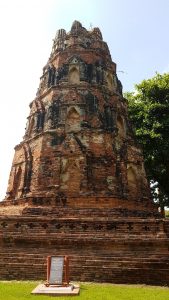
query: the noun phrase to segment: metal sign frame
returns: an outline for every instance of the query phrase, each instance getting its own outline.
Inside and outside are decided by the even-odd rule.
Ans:
[[[47,280],[45,284],[47,286],[53,285],[62,286],[68,286],[69,284],[69,257],[67,256],[48,256],[47,259]],[[56,276],[56,275],[55,273],[54,275],[55,269],[57,273],[62,272],[62,274],[59,274],[59,276],[61,279],[61,281],[57,280],[56,280],[52,282],[50,280],[53,275]],[[59,258],[62,259],[63,259],[63,267],[62,265],[61,259],[59,263]],[[58,265],[57,267],[56,263],[58,259]],[[55,263],[56,264],[54,264],[54,260],[56,257]],[[58,266],[60,269],[57,269]],[[60,266],[59,264],[60,262]]]

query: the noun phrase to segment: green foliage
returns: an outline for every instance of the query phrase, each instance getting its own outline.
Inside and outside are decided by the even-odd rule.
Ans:
[[[128,300],[148,300],[152,299],[153,300],[169,300],[169,288],[141,286],[127,285],[100,284],[88,283],[80,284],[81,289],[80,290],[80,295],[78,296],[60,297],[59,295],[59,300],[75,299],[84,300]],[[0,282],[0,300],[38,300],[36,299],[45,300],[50,300],[54,297],[49,296],[35,295],[31,295],[31,291],[38,285],[38,282],[19,282],[11,281],[9,282]]]
[[[128,99],[129,111],[129,116],[133,124],[138,141],[142,145],[145,162],[145,166],[148,178],[152,183],[152,190],[153,196],[159,203],[162,209],[165,205],[169,207],[169,72],[162,75],[157,73],[152,79],[144,80],[139,84],[135,86],[136,90],[131,93],[126,93],[125,97]]]
[[[165,210],[165,217],[168,218],[169,218],[169,211],[167,210]]]

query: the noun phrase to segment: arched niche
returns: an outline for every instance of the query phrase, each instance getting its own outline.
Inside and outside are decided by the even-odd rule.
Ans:
[[[80,131],[80,123],[81,121],[80,114],[76,109],[75,107],[72,107],[68,112],[66,119],[66,126],[65,128],[67,132],[76,132]]]
[[[124,121],[122,117],[120,116],[118,116],[117,119],[117,125],[118,131],[118,135],[123,138],[126,136],[125,126],[124,125]]]
[[[109,90],[112,90],[113,88],[113,79],[111,74],[109,72],[107,75],[107,79],[106,77],[107,81],[107,85]]]
[[[127,171],[127,174],[128,182],[133,185],[136,185],[137,181],[136,178],[136,174],[133,168],[131,167],[129,167]]]
[[[80,77],[79,70],[78,66],[72,66],[69,71],[69,83],[74,84],[79,84],[80,80]]]
[[[138,192],[138,186],[137,177],[136,170],[132,167],[134,166],[130,166],[127,168],[127,172],[128,188],[130,197],[136,197],[136,196]]]
[[[80,167],[79,162],[80,161],[79,158],[67,158],[69,159],[62,158],[61,167],[60,186],[60,190],[63,191],[67,191],[76,192],[76,193],[80,191],[81,177],[82,176]]]

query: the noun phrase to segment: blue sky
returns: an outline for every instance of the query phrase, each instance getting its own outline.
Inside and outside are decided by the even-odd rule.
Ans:
[[[0,130],[1,149],[0,162],[0,200],[4,197],[13,156],[14,152],[13,147],[20,142],[21,142],[26,122],[26,118],[29,113],[29,103],[34,99],[43,67],[47,62],[52,46],[52,41],[58,28],[63,28],[69,31],[72,23],[75,19],[80,21],[88,30],[91,26],[100,28],[103,34],[103,38],[108,44],[111,53],[112,59],[117,65],[117,74],[122,82],[125,91],[133,90],[135,84],[143,80],[154,76],[156,71],[161,73],[169,71],[169,40],[168,36],[169,28],[169,0],[100,0],[33,0],[0,0],[0,59],[1,107]]]

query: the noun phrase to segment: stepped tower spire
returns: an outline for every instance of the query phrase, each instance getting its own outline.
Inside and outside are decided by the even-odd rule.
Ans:
[[[37,95],[30,105],[30,112],[23,141],[15,147],[15,153],[10,174],[6,197],[4,201],[0,203],[0,275],[2,279],[45,279],[46,275],[44,264],[48,255],[70,255],[70,281],[104,281],[118,283],[140,283],[169,285],[169,258],[168,254],[169,244],[169,221],[163,220],[151,198],[144,168],[142,152],[135,139],[128,116],[126,100],[123,96],[122,85],[116,74],[116,64],[112,61],[108,46],[104,41],[100,29],[86,30],[79,21],[74,21],[69,33],[62,29],[58,30],[54,39],[51,53],[41,75]]]
[[[11,171],[7,193],[7,199],[15,200],[24,199],[41,198],[43,203],[46,199],[57,202],[60,197],[64,198],[65,203],[71,203],[76,197],[76,202],[88,204],[93,203],[93,199],[99,198],[101,203],[113,207],[115,202],[119,200],[122,206],[126,206],[126,199],[144,206],[149,202],[149,190],[144,169],[142,153],[137,144],[133,135],[127,112],[127,104],[122,94],[122,86],[116,74],[116,64],[112,61],[107,44],[104,42],[99,28],[94,28],[89,31],[84,28],[80,22],[74,20],[70,32],[66,33],[65,29],[59,29],[53,41],[52,51],[48,61],[43,70],[36,98],[30,103],[30,112],[23,141],[15,149],[15,155]]]

